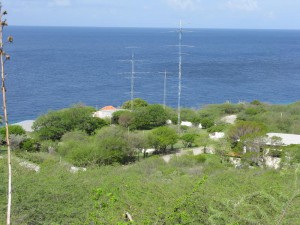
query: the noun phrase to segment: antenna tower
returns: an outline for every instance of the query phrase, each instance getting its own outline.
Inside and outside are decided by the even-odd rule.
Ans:
[[[135,83],[136,74],[146,73],[148,72],[136,72],[135,69],[135,62],[140,61],[145,61],[143,60],[136,60],[135,57],[134,53],[132,50],[132,55],[130,60],[122,60],[120,61],[126,62],[130,62],[131,64],[131,72],[127,72],[124,74],[130,74],[130,77],[129,77],[131,81],[130,87],[130,98],[131,110],[133,110],[133,106],[134,94],[137,93],[134,89]],[[135,47],[127,47],[130,48],[137,48]]]
[[[177,108],[178,112],[178,131],[180,130],[181,118],[181,101],[182,83],[182,55],[183,55],[182,51],[182,47],[194,47],[192,46],[186,45],[182,45],[182,37],[184,32],[188,32],[186,31],[184,31],[182,27],[182,21],[180,20],[179,28],[177,32],[178,32],[179,38],[178,51],[179,60],[178,63],[178,104]]]
[[[164,72],[159,72],[160,74],[164,74],[164,85],[163,100],[163,104],[165,110],[166,104],[166,96],[167,82],[167,74],[171,74],[165,70]]]

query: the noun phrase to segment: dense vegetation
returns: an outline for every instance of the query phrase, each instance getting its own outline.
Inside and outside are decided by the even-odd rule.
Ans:
[[[300,209],[300,188],[299,184],[300,146],[296,145],[280,147],[280,139],[270,140],[277,145],[266,146],[266,132],[279,132],[300,134],[300,103],[285,105],[271,105],[255,101],[251,103],[208,105],[199,110],[193,109],[182,109],[181,120],[193,122],[194,127],[176,126],[177,116],[174,109],[155,104],[151,105],[141,99],[136,99],[131,110],[131,102],[123,103],[124,110],[116,111],[110,121],[92,117],[93,108],[79,105],[46,114],[37,119],[34,124],[34,132],[28,134],[19,126],[11,126],[11,140],[14,151],[14,164],[13,224],[127,224],[124,213],[129,212],[134,220],[133,224],[297,224],[300,218],[297,213]],[[6,180],[5,152],[0,153],[0,202],[0,212],[5,212]],[[269,169],[263,164],[265,155],[281,159],[280,170]],[[40,172],[36,173],[19,165],[23,160],[40,165]],[[226,137],[216,140],[209,139],[209,133],[224,132]],[[182,156],[171,157],[169,162],[162,159],[162,155],[179,152]],[[236,115],[238,120],[231,124],[223,118],[228,115]],[[229,161],[229,157],[240,160],[240,166],[233,166]],[[199,150],[203,149],[204,154],[193,155],[192,146]],[[153,148],[155,153],[150,158],[144,149]],[[86,172],[82,167],[70,173],[71,166],[86,167]],[[4,221],[5,213],[0,213],[0,221]],[[171,120],[173,124],[167,124],[166,120]],[[214,155],[206,153],[214,151]]]
[[[136,224],[267,224],[298,224],[299,220],[300,201],[299,188],[299,167],[288,167],[281,171],[267,170],[258,168],[238,170],[227,164],[221,163],[218,156],[210,155],[193,156],[188,155],[172,159],[168,164],[158,157],[153,157],[129,166],[109,166],[97,168],[89,168],[86,172],[70,173],[67,166],[59,163],[57,157],[46,157],[40,153],[34,153],[31,157],[40,158],[41,171],[37,173],[24,169],[14,161],[13,224],[125,224],[124,212],[130,212]],[[0,198],[0,211],[5,212],[6,180],[6,168],[2,162],[0,168]],[[4,221],[5,213],[0,213],[0,220]]]

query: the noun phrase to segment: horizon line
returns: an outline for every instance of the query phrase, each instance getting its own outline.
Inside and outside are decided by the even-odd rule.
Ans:
[[[62,25],[10,25],[10,27],[35,27],[40,28],[44,27],[55,28],[104,28],[131,29],[178,29],[178,27],[160,27],[144,26],[146,27],[138,26],[82,26]],[[276,30],[295,31],[299,31],[300,29],[300,28],[238,28],[240,27],[232,28],[226,28],[206,27],[201,27],[203,28],[197,27],[185,27],[185,29],[212,30]]]

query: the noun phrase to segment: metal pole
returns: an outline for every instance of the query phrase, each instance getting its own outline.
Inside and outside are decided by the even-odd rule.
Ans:
[[[134,53],[132,53],[132,57],[131,62],[132,66],[131,79],[131,110],[133,110],[133,106],[134,92],[134,82],[135,68],[134,57]]]
[[[181,108],[181,95],[182,83],[181,85],[182,79],[182,22],[180,21],[179,35],[179,46],[178,44],[179,50],[179,63],[178,74],[179,78],[178,91],[178,130],[180,130],[181,116],[180,112]]]
[[[165,69],[164,83],[164,92],[163,105],[165,110],[166,104],[166,87],[167,83],[166,85],[167,76],[167,72]]]

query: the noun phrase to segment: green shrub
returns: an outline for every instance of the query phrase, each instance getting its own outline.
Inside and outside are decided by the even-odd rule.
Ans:
[[[26,131],[21,127],[23,126],[17,125],[10,125],[8,126],[9,130],[9,134],[12,135],[17,135],[21,136],[26,134]],[[5,140],[6,136],[6,130],[5,126],[0,128],[0,134],[2,138],[2,140]]]
[[[30,152],[36,152],[40,151],[41,146],[39,142],[37,140],[29,138],[25,140],[20,143],[20,150]]]
[[[50,112],[40,117],[34,122],[33,127],[34,131],[38,137],[42,140],[59,140],[65,133],[76,130],[80,130],[85,132],[90,135],[94,134],[96,130],[101,128],[107,125],[106,121],[102,119],[96,117],[92,117],[92,113],[96,110],[93,108],[80,105],[73,106],[75,107]]]
[[[160,151],[162,152],[166,152],[168,146],[172,146],[177,143],[178,137],[176,131],[168,127],[159,127],[154,129],[153,129],[150,135],[149,136],[149,142],[155,149]]]
[[[149,106],[148,105],[148,104],[145,100],[138,98],[134,98],[136,99],[133,99],[132,103],[131,100],[127,101],[124,103],[123,102],[122,108],[125,109],[129,109],[130,111],[132,105],[134,110],[140,108]]]
[[[195,142],[197,135],[198,134],[187,133],[183,135],[182,135],[180,139],[183,141],[183,144],[185,148],[190,147],[192,147]]]

